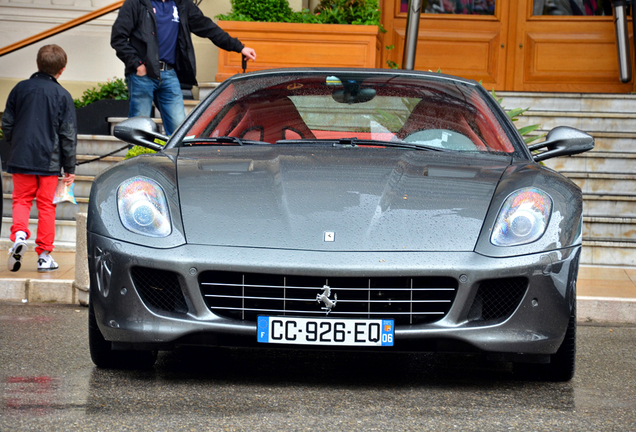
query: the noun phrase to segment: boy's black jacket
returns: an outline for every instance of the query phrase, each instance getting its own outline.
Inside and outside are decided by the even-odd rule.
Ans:
[[[12,148],[8,166],[24,171],[44,172],[58,175],[63,167],[65,173],[74,174],[76,161],[76,112],[72,97],[53,77],[45,73],[37,72],[28,79],[17,84],[9,95],[2,119],[2,127],[6,141],[10,143]]]

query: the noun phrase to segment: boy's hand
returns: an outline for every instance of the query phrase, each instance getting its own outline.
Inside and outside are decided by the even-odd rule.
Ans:
[[[75,178],[75,174],[73,174],[65,173],[64,176],[63,181],[65,185],[69,186],[74,183]]]

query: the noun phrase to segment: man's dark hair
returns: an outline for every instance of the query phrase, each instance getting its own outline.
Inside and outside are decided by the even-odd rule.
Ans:
[[[37,64],[39,72],[45,73],[55,77],[67,64],[67,56],[64,50],[56,44],[52,44],[50,45],[46,45],[40,48],[37,55]]]

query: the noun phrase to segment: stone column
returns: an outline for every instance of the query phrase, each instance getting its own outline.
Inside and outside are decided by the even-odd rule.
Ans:
[[[89,296],[89,290],[90,282],[87,255],[86,232],[87,213],[78,213],[76,219],[76,244],[75,267],[75,279],[73,283],[73,287],[75,302],[85,306],[88,306]]]

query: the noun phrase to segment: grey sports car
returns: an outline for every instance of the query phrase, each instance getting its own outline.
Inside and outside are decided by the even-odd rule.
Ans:
[[[575,371],[576,281],[582,242],[582,196],[578,186],[538,162],[555,156],[570,155],[593,149],[594,139],[583,132],[562,126],[551,131],[542,143],[528,147],[500,106],[479,83],[441,74],[394,70],[290,69],[241,74],[225,81],[191,113],[171,138],[159,134],[152,119],[132,118],[116,127],[116,137],[158,151],[123,161],[97,176],[91,190],[87,234],[90,275],[89,341],[93,362],[100,367],[150,367],[159,351],[186,345],[344,350],[479,352],[494,360],[513,362],[516,371],[546,379],[569,380]]]

